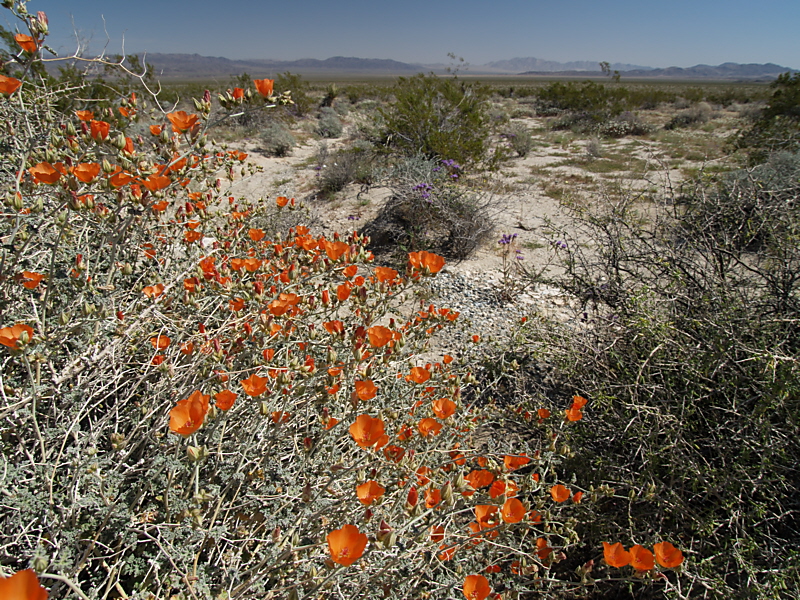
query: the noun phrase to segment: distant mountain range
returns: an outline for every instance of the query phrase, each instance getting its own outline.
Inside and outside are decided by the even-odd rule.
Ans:
[[[413,74],[426,70],[420,65],[414,65],[386,59],[367,59],[351,57],[333,57],[325,60],[313,59],[304,59],[289,61],[281,61],[264,59],[233,60],[222,57],[207,57],[196,54],[174,54],[148,53],[145,57],[148,64],[154,67],[158,77],[177,78],[222,77],[239,75],[245,72],[254,77],[271,76],[288,71],[301,74],[344,73],[381,74],[391,75],[398,74]]]
[[[718,80],[770,80],[776,78],[779,74],[794,70],[771,63],[763,64],[752,64],[724,63],[718,66],[698,65],[688,68],[672,67],[655,69],[651,68],[624,70],[618,69],[625,78],[672,79],[676,80],[695,79]],[[576,77],[597,76],[597,71],[580,71],[566,70],[557,72],[538,70],[519,73],[522,75],[527,75]]]
[[[555,61],[551,61],[530,57],[524,58],[515,58],[508,60],[496,61],[487,63],[482,67],[494,70],[511,73],[519,73],[527,71],[544,72],[579,71],[602,72],[598,62],[586,61],[575,61],[563,63]],[[650,70],[652,67],[619,63],[614,63],[609,66],[612,71]]]
[[[303,75],[343,74],[364,75],[411,75],[422,72],[445,72],[445,65],[430,65],[412,64],[386,59],[367,59],[351,57],[333,57],[325,60],[309,59],[282,61],[263,59],[233,60],[222,57],[208,57],[195,54],[172,54],[152,53],[146,55],[146,59],[159,77],[188,79],[230,77],[246,73],[253,77],[270,77],[286,71]],[[637,65],[614,63],[609,68],[619,71],[624,78],[693,79],[745,79],[750,80],[771,79],[784,72],[793,70],[774,64],[749,64],[727,63],[718,66],[700,65],[688,68],[672,67],[660,69]],[[601,72],[599,63],[588,61],[576,61],[564,63],[529,57],[491,62],[481,66],[471,65],[464,71],[472,75],[495,74],[571,77],[598,77]]]

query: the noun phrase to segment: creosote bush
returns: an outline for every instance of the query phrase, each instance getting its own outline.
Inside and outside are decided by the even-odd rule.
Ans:
[[[381,111],[385,124],[388,143],[406,156],[422,155],[429,159],[449,159],[466,166],[481,162],[488,157],[488,139],[491,132],[488,114],[489,89],[476,83],[465,82],[455,77],[441,78],[433,74],[425,75],[421,74],[410,78],[399,78],[394,90],[394,100],[389,108]]]
[[[15,35],[19,73],[9,64],[0,79],[4,155],[0,263],[0,444],[3,459],[0,513],[0,595],[26,598],[193,598],[444,598],[529,597],[570,593],[604,580],[646,581],[671,590],[682,580],[680,551],[653,538],[644,547],[620,534],[581,552],[607,561],[601,568],[588,560],[572,568],[588,506],[614,494],[585,489],[566,467],[570,452],[556,443],[594,408],[584,397],[567,395],[548,408],[510,410],[488,402],[474,374],[479,345],[431,353],[430,339],[441,328],[459,326],[458,312],[416,300],[415,287],[444,268],[445,259],[424,250],[409,253],[401,270],[376,265],[362,233],[315,235],[303,222],[303,209],[293,198],[257,199],[231,197],[229,184],[254,172],[242,151],[212,147],[206,135],[210,120],[291,103],[284,87],[266,78],[231,90],[214,110],[210,92],[193,100],[194,111],[164,110],[142,74],[127,72],[142,84],[104,108],[59,109],[68,96],[83,97],[82,88],[53,88],[35,76],[48,28],[44,12],[31,17],[24,2],[3,2],[29,33]],[[444,183],[461,169],[451,160],[436,162],[429,172],[436,210],[457,211],[466,200]],[[531,428],[525,436],[499,435],[513,423]],[[451,229],[451,243],[464,245],[459,228]]]

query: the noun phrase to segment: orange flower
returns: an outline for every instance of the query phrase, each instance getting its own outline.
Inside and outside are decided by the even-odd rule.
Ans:
[[[2,75],[0,75],[0,93],[9,95],[13,93],[20,87],[22,83],[20,80]]]
[[[276,199],[276,204],[278,208],[282,208],[286,206],[289,202],[289,197],[279,196]]]
[[[418,424],[418,428],[420,432],[423,437],[434,436],[440,432],[442,428],[442,424],[432,418],[423,418]]]
[[[438,505],[441,501],[441,491],[438,489],[433,489],[425,491],[425,503],[427,508],[431,509]]]
[[[540,422],[545,419],[549,418],[551,416],[551,412],[547,409],[545,408],[541,408],[537,410],[537,415],[540,421]]]
[[[441,270],[445,263],[445,259],[442,257],[435,254],[424,251],[420,251],[418,252],[413,252],[408,255],[412,269],[420,269],[433,274],[437,273]]]
[[[90,133],[91,137],[97,141],[101,141],[107,139],[109,135],[110,129],[110,124],[104,121],[90,120]]]
[[[376,348],[382,347],[389,343],[393,338],[393,333],[391,329],[381,326],[374,326],[367,329],[367,333],[370,345]]]
[[[194,392],[186,399],[181,400],[177,404],[170,412],[170,430],[185,437],[190,435],[199,429],[202,425],[208,410],[210,397],[209,395],[203,395],[199,390]]]
[[[190,355],[193,353],[194,349],[194,343],[190,341],[189,342],[185,342],[181,345],[180,350],[181,353],[185,355]]]
[[[143,288],[142,292],[149,298],[153,299],[159,297],[163,293],[165,286],[160,283],[153,286],[147,286]]]
[[[630,563],[634,568],[637,571],[643,572],[652,570],[654,567],[654,558],[651,551],[639,545],[635,545],[629,550],[630,558]]]
[[[75,175],[76,178],[85,183],[89,183],[95,179],[98,175],[101,167],[100,164],[94,163],[81,163],[71,168],[71,172]]]
[[[226,411],[230,409],[233,405],[235,401],[238,396],[237,394],[228,389],[223,389],[223,390],[214,395],[215,403],[216,407],[221,410]]]
[[[254,85],[261,96],[266,98],[270,97],[273,93],[274,80],[270,79],[262,79],[260,80],[253,80]]]
[[[38,50],[37,44],[34,38],[28,35],[22,34],[16,34],[15,39],[18,45],[25,51],[30,53],[34,53]]]
[[[412,486],[409,491],[407,497],[407,508],[412,508],[417,505],[419,496],[416,487]]]
[[[229,305],[230,309],[234,312],[238,312],[242,310],[245,306],[245,301],[240,298],[236,298],[229,301]]]
[[[9,577],[0,577],[0,597],[4,600],[47,600],[48,596],[47,590],[42,587],[35,572],[31,568],[17,572]]]
[[[165,188],[169,186],[171,182],[170,178],[164,175],[151,174],[151,175],[141,182],[150,192],[155,192]]]
[[[344,333],[344,323],[339,320],[332,320],[334,321],[324,322],[323,324],[324,328],[332,335],[339,335]]]
[[[621,568],[631,563],[631,554],[625,550],[621,543],[618,542],[613,545],[603,541],[604,551],[604,560],[610,567]]]
[[[522,467],[526,465],[530,462],[530,458],[523,454],[516,456],[504,456],[504,464],[505,468],[509,471],[513,471]]]
[[[465,478],[472,488],[476,490],[490,485],[494,480],[492,473],[486,470],[472,470]]]
[[[249,229],[248,235],[252,241],[258,241],[262,240],[265,236],[265,232],[260,229]]]
[[[542,560],[546,560],[551,553],[552,549],[545,538],[537,538],[536,542],[537,550],[537,556]]]
[[[583,416],[582,410],[571,408],[565,411],[567,420],[573,422],[581,420]]]
[[[261,377],[254,373],[247,379],[240,381],[240,383],[246,394],[252,397],[256,397],[264,393],[267,388],[268,378]]]
[[[366,401],[375,397],[377,392],[377,388],[371,380],[355,381],[355,392],[359,399]]]
[[[274,424],[284,423],[288,422],[290,417],[290,413],[283,411],[273,411],[271,414],[271,418]]]
[[[572,497],[572,501],[575,503],[580,503],[582,498],[584,494],[583,492],[576,492]]]
[[[172,112],[167,114],[167,117],[172,124],[173,132],[180,133],[184,133],[193,129],[199,126],[198,121],[199,117],[194,114],[190,115],[181,110],[181,111]]]
[[[352,278],[357,274],[358,270],[358,266],[353,264],[352,264],[348,266],[343,270],[343,274],[348,278]]]
[[[433,410],[435,415],[440,419],[445,419],[451,416],[455,413],[457,407],[455,402],[446,398],[441,398],[433,402]]]
[[[348,524],[337,530],[335,530],[328,534],[327,539],[330,554],[332,561],[347,567],[363,555],[368,539],[366,535],[359,532],[356,526]]]
[[[505,493],[506,485],[505,481],[499,480],[495,480],[490,487],[489,492],[490,497],[494,499]]]
[[[61,177],[61,173],[48,162],[41,162],[28,170],[35,183],[54,184]]]
[[[332,261],[337,261],[341,257],[349,252],[350,247],[347,243],[339,241],[325,241],[323,245],[327,256]]]
[[[46,275],[34,272],[24,271],[21,273],[23,279],[22,284],[26,289],[36,289],[41,282],[45,277]]]
[[[655,558],[659,565],[666,568],[675,568],[681,565],[683,561],[683,556],[681,551],[668,542],[661,542],[655,544],[653,548],[655,553]]]
[[[559,503],[564,502],[569,499],[571,495],[571,491],[567,488],[561,484],[553,485],[550,491],[552,497],[554,501]]]
[[[385,432],[383,421],[379,418],[373,418],[366,414],[363,414],[358,416],[355,422],[350,426],[349,431],[354,440],[360,447],[365,448],[371,447],[380,441]]]
[[[151,338],[150,341],[153,346],[155,350],[162,350],[167,348],[170,344],[171,340],[168,336],[164,335],[158,335]]]
[[[244,89],[237,87],[235,87],[232,92],[232,97],[235,99],[243,99],[244,97]]]
[[[17,349],[20,341],[25,342],[29,341],[33,336],[34,331],[30,326],[20,323],[18,323],[13,326],[0,329],[0,344],[13,349]]]
[[[420,384],[424,383],[430,379],[430,372],[426,369],[422,367],[413,367],[407,379],[415,383]]]
[[[395,280],[398,276],[398,272],[392,268],[377,266],[374,271],[377,280],[382,283],[391,282]]]
[[[445,530],[444,526],[441,525],[431,526],[430,540],[436,543],[443,541],[444,537]]]
[[[494,527],[497,523],[497,519],[496,514],[498,510],[498,507],[493,505],[476,505],[475,510],[476,520],[481,529]]]
[[[385,488],[380,485],[375,481],[371,480],[357,486],[356,488],[357,496],[360,502],[365,505],[369,505],[380,498],[385,493]]]
[[[487,579],[482,575],[470,575],[465,578],[463,589],[464,596],[468,600],[483,600],[492,592]]]
[[[78,118],[82,121],[88,122],[94,119],[94,112],[87,110],[76,110],[75,113]]]
[[[349,282],[338,285],[337,288],[337,299],[342,302],[348,299],[350,295],[351,291],[351,286]]]
[[[335,425],[339,423],[339,421],[337,418],[331,417],[325,425],[325,429],[328,430],[332,429]]]
[[[149,125],[149,130],[152,135],[157,136],[161,134],[162,130],[162,126],[158,125]]]
[[[398,463],[402,460],[405,455],[405,450],[401,447],[394,445],[390,445],[383,449],[384,456],[389,460]]]
[[[575,395],[573,398],[572,408],[579,410],[583,408],[586,404],[588,402],[587,399],[581,396]]]
[[[509,523],[515,523],[519,522],[524,518],[526,511],[522,502],[515,498],[508,498],[505,502],[502,508],[501,515],[504,522]]]

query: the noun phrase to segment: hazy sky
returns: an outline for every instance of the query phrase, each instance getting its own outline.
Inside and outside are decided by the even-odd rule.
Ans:
[[[30,0],[29,11],[45,10],[50,18],[52,46],[62,53],[74,52],[76,31],[96,51],[106,43],[110,53],[127,52],[176,52],[235,58],[295,59],[346,56],[393,59],[405,62],[448,63],[447,53],[452,52],[474,65],[516,57],[532,57],[561,61],[582,60],[620,62],[656,67],[733,63],[773,63],[800,69],[800,0],[674,0],[662,2],[643,0],[467,0],[444,2],[440,0],[407,0],[391,2],[379,0],[292,1],[242,0]],[[8,11],[2,10],[5,28],[16,26]]]

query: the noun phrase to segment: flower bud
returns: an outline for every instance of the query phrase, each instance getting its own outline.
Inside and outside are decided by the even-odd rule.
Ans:
[[[34,571],[39,574],[43,573],[46,571],[49,564],[49,560],[45,557],[41,555],[37,555],[33,560],[31,565]]]
[[[66,126],[66,132],[69,137],[73,137],[77,135],[77,132],[72,122],[68,122]]]
[[[111,445],[114,450],[119,450],[125,447],[127,441],[123,435],[115,432],[111,434],[110,438],[111,442]]]
[[[191,461],[196,462],[200,461],[203,457],[203,447],[195,446],[187,446],[186,452],[187,456]]]

